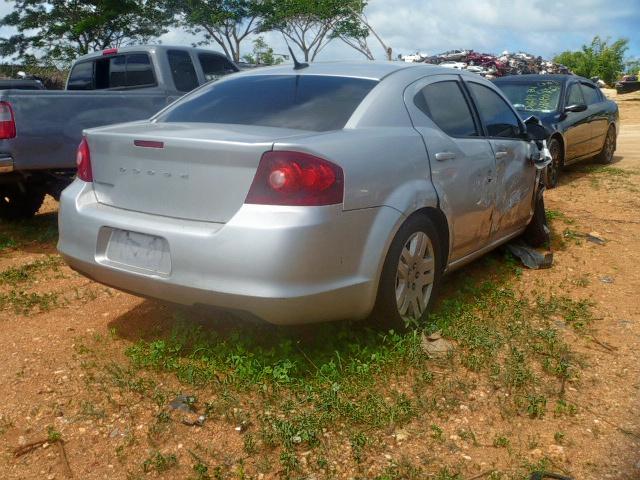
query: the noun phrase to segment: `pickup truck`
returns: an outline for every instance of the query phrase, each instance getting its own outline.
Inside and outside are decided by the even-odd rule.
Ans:
[[[82,56],[75,61],[70,71],[65,90],[0,90],[0,219],[13,220],[32,217],[37,211],[48,193],[58,200],[61,191],[74,179],[76,163],[76,150],[84,129],[112,124],[146,119],[199,85],[237,71],[238,67],[225,56],[216,52],[188,47],[151,45],[109,49]]]

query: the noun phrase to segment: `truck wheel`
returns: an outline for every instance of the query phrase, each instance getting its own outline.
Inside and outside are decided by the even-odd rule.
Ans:
[[[12,221],[29,218],[33,217],[39,209],[44,201],[45,193],[41,190],[33,187],[27,188],[24,192],[16,185],[7,185],[0,187],[0,219]]]
[[[548,227],[544,202],[543,190],[539,190],[537,194],[533,217],[523,233],[523,238],[531,247],[540,247],[549,244],[551,239],[549,227]]]
[[[547,188],[554,188],[557,186],[563,162],[562,161],[562,150],[560,142],[556,138],[552,138],[547,145],[553,161],[547,166],[545,182]]]
[[[373,322],[379,327],[386,329],[392,328],[401,331],[407,328],[423,324],[434,301],[443,271],[440,238],[437,230],[428,217],[421,215],[416,215],[409,218],[399,230],[390,247],[385,260],[380,280],[376,302],[372,316]]]
[[[612,163],[614,154],[616,147],[615,128],[612,126],[610,126],[607,133],[603,147],[600,153],[597,155],[596,160],[600,163],[604,164],[608,164]]]

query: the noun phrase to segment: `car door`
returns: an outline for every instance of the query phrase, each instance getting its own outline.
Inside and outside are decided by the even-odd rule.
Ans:
[[[597,88],[592,84],[581,82],[580,85],[582,93],[587,109],[588,118],[590,126],[590,139],[587,154],[599,152],[602,148],[608,128],[608,117],[605,111],[603,99]]]
[[[491,241],[495,241],[518,231],[526,225],[532,214],[536,169],[530,158],[530,143],[524,136],[525,128],[516,112],[503,95],[492,85],[466,78],[465,82],[475,103],[484,131],[491,146],[496,162],[494,187],[496,191],[494,214],[492,222]]]
[[[495,160],[489,142],[481,136],[479,124],[458,75],[435,75],[415,82],[405,90],[405,101],[415,128],[423,137],[428,154],[431,170],[431,178],[438,194],[440,204],[450,223],[450,260],[454,261],[482,248],[488,243],[491,229],[491,220],[495,198]]]
[[[564,108],[575,105],[586,105],[579,82],[573,82],[568,85],[564,103],[561,123],[564,128],[565,148],[565,163],[588,154],[591,147],[590,145],[592,137],[591,132],[591,126],[589,122],[589,114],[588,110],[580,112],[572,112],[564,111]]]

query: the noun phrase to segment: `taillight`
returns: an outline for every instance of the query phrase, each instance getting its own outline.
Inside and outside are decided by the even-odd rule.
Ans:
[[[114,55],[118,53],[118,49],[116,48],[110,48],[103,50],[102,53],[103,56]]]
[[[290,151],[271,151],[263,154],[245,203],[258,204],[300,206],[314,206],[338,204],[343,202],[343,191],[344,181],[342,168],[326,160],[306,153]]]
[[[87,141],[84,136],[78,147],[77,152],[76,160],[77,168],[77,177],[86,182],[92,182],[93,180],[91,162],[89,146]]]
[[[16,129],[15,120],[12,108],[10,103],[5,101],[0,101],[0,139],[10,139],[16,137]]]

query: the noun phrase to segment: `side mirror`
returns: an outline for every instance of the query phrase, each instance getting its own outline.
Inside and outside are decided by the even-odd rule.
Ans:
[[[587,110],[587,105],[583,104],[574,104],[572,105],[566,106],[564,110],[566,112],[582,112],[586,110]]]
[[[526,136],[528,140],[541,141],[547,139],[548,135],[547,131],[542,122],[538,118],[534,116],[529,116],[524,122],[526,129]]]

